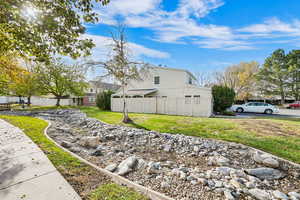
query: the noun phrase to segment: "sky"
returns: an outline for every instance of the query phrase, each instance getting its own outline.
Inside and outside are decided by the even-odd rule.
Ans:
[[[287,51],[294,49],[300,49],[300,0],[113,0],[106,6],[97,6],[96,11],[101,18],[97,24],[85,24],[87,31],[84,37],[93,39],[96,46],[93,51],[92,59],[97,60],[103,60],[109,51],[109,43],[110,31],[114,30],[113,27],[119,23],[123,23],[126,27],[127,38],[131,52],[132,59],[147,62],[156,65],[165,65],[169,67],[186,69],[192,72],[202,71],[209,72],[221,70],[228,66],[241,62],[256,61],[262,64],[265,58],[275,50],[281,48]]]

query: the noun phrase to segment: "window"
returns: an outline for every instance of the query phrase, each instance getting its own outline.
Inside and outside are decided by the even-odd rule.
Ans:
[[[89,102],[95,102],[95,98],[93,97],[89,97]]]
[[[193,96],[188,96],[190,95],[186,96],[185,97],[185,104],[191,104],[191,97]]]
[[[91,87],[90,92],[93,93],[93,89]]]
[[[194,84],[193,83],[192,77],[189,77],[188,83],[190,84]]]
[[[194,104],[200,104],[200,95],[194,95]]]
[[[160,77],[159,76],[155,76],[154,79],[154,84],[160,84]]]

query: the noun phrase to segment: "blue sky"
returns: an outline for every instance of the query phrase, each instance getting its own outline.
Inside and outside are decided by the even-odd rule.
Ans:
[[[85,37],[92,38],[97,46],[93,52],[93,59],[102,60],[107,56],[109,40],[109,32],[119,19],[127,26],[127,36],[133,59],[142,60],[156,65],[161,64],[171,67],[188,69],[193,72],[198,71],[214,71],[221,70],[229,65],[245,61],[256,61],[260,63],[277,48],[282,48],[288,51],[292,49],[300,49],[300,0],[295,0],[111,0],[110,4],[104,7],[97,7],[97,11],[100,16],[99,24],[86,24],[87,30]]]

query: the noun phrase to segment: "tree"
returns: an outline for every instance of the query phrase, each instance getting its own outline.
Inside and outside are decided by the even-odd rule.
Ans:
[[[56,106],[60,106],[60,99],[67,96],[72,95],[80,96],[84,94],[84,90],[87,86],[84,80],[85,71],[82,66],[74,65],[67,65],[63,63],[59,60],[55,60],[47,65],[41,65],[41,64],[37,67],[38,79],[41,88],[44,94],[51,94],[55,96],[57,100]]]
[[[214,101],[214,105],[213,108],[214,112],[222,112],[226,111],[227,108],[231,107],[234,102],[235,97],[235,93],[233,89],[226,86],[218,85],[214,85],[212,88],[212,93]]]
[[[97,93],[96,102],[97,107],[101,109],[102,110],[111,110],[111,96],[114,92],[109,90],[108,91],[104,91],[98,94]]]
[[[17,74],[18,79],[17,77],[10,85],[10,91],[17,96],[20,96],[27,97],[27,102],[30,107],[31,104],[31,98],[32,96],[41,94],[41,88],[39,84],[38,75],[36,71],[36,66],[32,63],[27,63],[26,69],[24,69]]]
[[[5,53],[1,55],[0,56],[0,95],[8,95],[10,92],[10,87],[12,83],[18,80],[19,76],[18,76],[23,70],[21,65],[18,59],[17,60],[18,57],[19,56],[14,53]]]
[[[236,98],[240,100],[246,100],[251,97],[256,90],[256,80],[255,76],[256,74],[259,70],[259,65],[257,62],[254,61],[250,62],[242,62],[236,65],[229,66],[224,72],[218,72],[215,74],[216,82],[219,85],[228,86],[226,87],[233,88],[236,94]]]
[[[280,95],[281,99],[281,103],[284,104],[287,93],[286,87],[287,85],[288,73],[287,58],[284,51],[285,50],[279,49],[275,51],[274,51],[271,56],[267,57],[264,64],[262,68],[260,68],[259,72],[257,75],[257,77],[259,81],[264,83],[263,93],[266,95]]]
[[[288,61],[287,66],[288,64],[288,74],[287,85],[289,89],[289,94],[295,98],[295,100],[299,101],[300,99],[300,50],[291,50],[287,56]]]
[[[128,115],[127,105],[126,100],[125,88],[131,80],[137,80],[141,79],[141,73],[146,72],[147,66],[146,64],[136,62],[129,60],[129,53],[128,44],[126,40],[125,29],[121,24],[117,29],[117,33],[111,33],[112,43],[112,50],[113,54],[109,60],[105,62],[97,61],[92,61],[87,63],[87,65],[92,66],[98,66],[104,69],[106,74],[103,76],[111,76],[121,84],[123,103],[123,122],[128,123],[132,122]]]
[[[207,72],[199,71],[197,72],[194,73],[194,74],[197,80],[197,84],[202,87],[207,87],[211,86],[213,81],[212,80],[212,74]]]
[[[41,0],[5,0],[0,2],[0,54],[14,50],[24,56],[32,56],[41,61],[47,60],[51,55],[56,54],[69,55],[74,58],[76,58],[82,55],[89,55],[93,44],[91,40],[79,38],[81,35],[85,33],[85,28],[82,23],[95,23],[98,19],[97,14],[93,11],[94,1],[90,0],[53,0],[49,1]],[[110,0],[94,0],[97,3],[107,4]]]

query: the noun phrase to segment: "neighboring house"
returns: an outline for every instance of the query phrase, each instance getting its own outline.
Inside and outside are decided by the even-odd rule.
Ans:
[[[193,74],[186,70],[163,67],[151,67],[146,73],[142,74],[142,80],[136,81],[132,81],[127,85],[125,89],[128,112],[147,113],[169,114],[173,115],[202,116],[209,117],[212,113],[212,96],[211,89],[198,87],[196,83],[196,79]],[[112,100],[111,107],[112,111],[121,112],[123,108],[122,92],[120,88],[117,93],[112,96]]]
[[[83,105],[93,106],[96,105],[96,98],[98,93],[102,93],[101,92],[110,90],[111,91],[116,91],[121,87],[118,85],[114,84],[106,83],[99,81],[89,81],[89,85],[87,89],[86,90],[85,95],[83,98]]]

